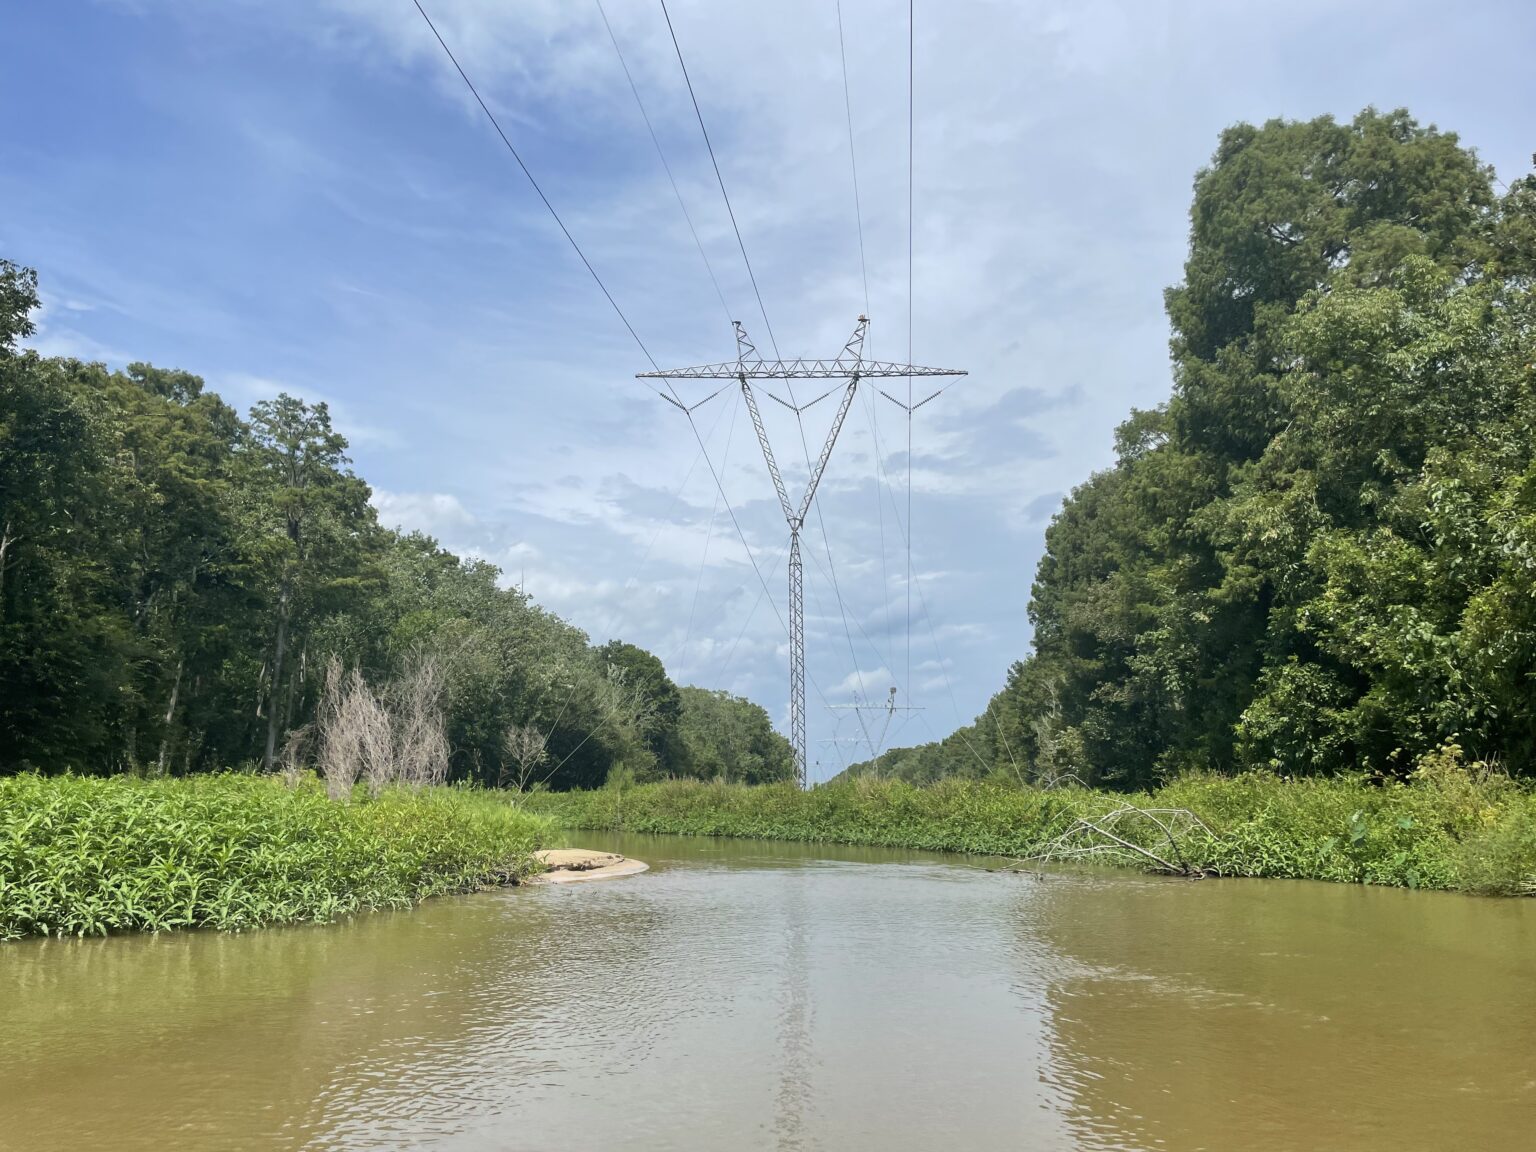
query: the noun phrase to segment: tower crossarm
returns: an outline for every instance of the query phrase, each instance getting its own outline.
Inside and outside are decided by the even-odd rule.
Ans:
[[[736,379],[744,375],[750,379],[845,379],[857,373],[861,378],[959,376],[967,375],[967,371],[881,361],[861,361],[853,363],[838,359],[816,359],[798,358],[793,360],[759,361],[737,361],[639,373],[636,378],[681,379]]]

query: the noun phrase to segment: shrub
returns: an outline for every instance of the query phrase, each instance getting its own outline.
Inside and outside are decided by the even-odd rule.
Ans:
[[[226,775],[167,780],[22,776],[0,779],[0,940],[30,935],[78,935],[202,926],[234,930],[269,923],[330,920],[361,910],[406,907],[429,896],[515,881],[537,869],[531,855],[548,832],[548,821],[513,808],[496,795],[436,787],[419,791],[389,789],[372,799],[336,803],[311,779],[290,790],[273,778]]]

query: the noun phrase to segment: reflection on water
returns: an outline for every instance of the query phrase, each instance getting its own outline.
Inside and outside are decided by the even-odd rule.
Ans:
[[[805,888],[808,876],[802,871],[789,875],[783,885],[785,921],[783,950],[776,963],[782,974],[782,1000],[779,1012],[779,1086],[774,1117],[774,1129],[778,1149],[797,1150],[806,1146],[806,1113],[811,1101],[815,1077],[815,1060],[811,1032],[811,1003],[807,966]]]
[[[1057,959],[1044,993],[1051,1027],[1048,1078],[1064,1090],[1071,1125],[1082,1148],[1405,1149],[1526,1149],[1536,1144],[1536,907],[1529,903],[1336,885],[1239,881],[1201,883],[1108,877],[1042,881],[1046,896],[1020,935],[1021,947],[1038,947]]]
[[[545,1149],[559,1147],[658,1149],[1295,1149],[1525,1148],[1536,1121],[1536,904],[1304,884],[1158,881],[1106,873],[1033,878],[987,873],[957,858],[747,842],[589,837],[654,864],[640,878],[436,900],[411,913],[370,915],[343,926],[0,946],[0,1148]]]

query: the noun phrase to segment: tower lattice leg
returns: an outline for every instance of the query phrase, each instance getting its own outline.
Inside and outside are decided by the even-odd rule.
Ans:
[[[791,741],[793,745],[797,783],[803,788],[807,785],[807,744],[805,706],[805,660],[803,622],[803,578],[799,531],[797,526],[792,527],[789,558],[790,689],[789,694]]]

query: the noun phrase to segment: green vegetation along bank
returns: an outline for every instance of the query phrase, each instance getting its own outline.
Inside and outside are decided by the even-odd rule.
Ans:
[[[190,372],[134,362],[119,370],[26,349],[40,301],[36,272],[0,258],[0,686],[0,775],[26,771],[190,775],[258,762],[267,770],[311,759],[313,726],[324,717],[328,669],[354,672],[385,705],[414,694],[443,738],[428,767],[431,778],[491,785],[599,786],[619,764],[642,779],[667,771],[760,782],[792,773],[791,752],[758,706],[729,694],[679,689],[654,654],[618,639],[598,642],[506,583],[494,565],[449,553],[427,536],[390,531],[390,496],[373,492],[355,471],[326,405],[280,394],[241,415]]]
[[[1419,757],[1450,741],[1518,776],[1536,776],[1536,174],[1508,174],[1507,188],[1455,135],[1418,124],[1405,112],[1365,111],[1346,124],[1329,119],[1232,126],[1195,182],[1184,277],[1166,293],[1174,380],[1167,402],[1129,414],[1115,436],[1116,460],[1073,490],[1049,527],[1029,599],[1033,643],[976,723],[933,745],[889,751],[858,770],[913,780],[994,773],[1139,790],[1191,769],[1285,775],[1406,774]]]
[[[1342,778],[1285,779],[1257,771],[1235,777],[1191,776],[1147,793],[1126,795],[1078,788],[1047,790],[956,778],[925,787],[868,777],[841,780],[804,792],[785,784],[751,787],[680,780],[633,787],[535,795],[526,804],[571,829],[740,837],[901,847],[1009,857],[1030,857],[1045,850],[1080,819],[1100,817],[1128,803],[1148,808],[1187,809],[1201,818],[1213,832],[1180,835],[1178,850],[1195,870],[1223,876],[1299,878],[1511,895],[1536,894],[1536,792],[1508,778],[1462,767],[1453,747],[1427,758],[1410,781],[1378,785]],[[1123,835],[1160,853],[1168,854],[1152,824],[1134,820],[1117,826]],[[1105,859],[1153,865],[1121,852]]]
[[[508,883],[539,870],[531,855],[547,837],[549,821],[515,808],[494,794],[446,788],[393,789],[348,803],[332,801],[315,782],[290,788],[270,777],[215,775],[185,779],[45,777],[28,774],[0,779],[0,941],[34,935],[98,935],[116,931],[208,927],[230,930],[283,922],[328,921],[358,911],[407,907],[427,897]]]

